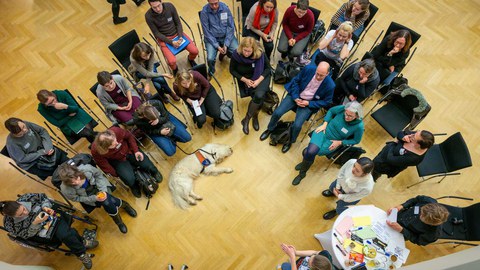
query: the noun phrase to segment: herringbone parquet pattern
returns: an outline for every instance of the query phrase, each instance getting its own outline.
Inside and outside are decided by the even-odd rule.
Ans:
[[[233,146],[234,154],[223,163],[235,169],[233,174],[216,177],[199,177],[195,191],[205,199],[187,212],[174,208],[165,180],[151,202],[149,210],[145,210],[146,198],[136,199],[120,189],[117,195],[130,201],[140,214],[137,218],[123,217],[130,231],[124,236],[101,209],[92,214],[100,223],[99,235],[100,247],[95,250],[94,269],[165,269],[170,262],[178,268],[185,262],[192,269],[272,269],[287,258],[278,247],[281,242],[291,243],[299,249],[322,249],[312,235],[328,230],[334,222],[322,220],[323,213],[334,207],[334,202],[322,197],[320,193],[335,178],[338,168],[334,166],[325,173],[326,160],[319,157],[305,180],[296,188],[290,184],[296,173],[293,168],[301,159],[301,151],[308,142],[296,143],[287,154],[258,140],[260,131],[243,136],[240,125],[248,100],[241,100],[233,129],[214,133],[209,126],[194,131],[193,142],[181,146],[187,151],[192,151],[207,142],[225,143]],[[422,91],[434,109],[420,127],[436,133],[461,131],[470,148],[474,166],[440,184],[431,181],[409,189],[404,188],[418,179],[415,169],[410,168],[392,180],[380,178],[372,195],[362,200],[361,204],[373,204],[385,209],[418,194],[425,194],[435,197],[446,195],[462,195],[478,199],[480,187],[477,175],[480,150],[479,92],[480,78],[480,27],[480,1],[416,1],[373,1],[379,8],[375,23],[361,45],[356,57],[361,57],[370,47],[382,29],[386,29],[392,20],[410,27],[422,34],[415,56],[404,72],[411,86]],[[14,1],[0,0],[0,80],[0,116],[1,122],[13,115],[42,125],[44,120],[36,111],[35,93],[40,89],[70,89],[75,95],[79,95],[105,120],[88,89],[95,81],[97,71],[116,69],[107,46],[117,38],[133,28],[149,40],[144,14],[148,9],[148,2],[137,8],[131,1],[121,7],[121,15],[128,16],[128,23],[116,26],[112,24],[109,4],[105,1],[86,0],[82,1]],[[48,265],[58,269],[80,269],[80,262],[59,253],[41,253],[12,244],[2,232],[0,260],[14,264]],[[8,159],[0,156],[2,173],[0,199],[14,199],[16,194],[28,192],[45,192],[58,197],[40,185],[25,178],[7,164]],[[361,145],[372,158],[390,138],[376,122],[367,118],[365,135]],[[408,265],[464,249],[445,246],[419,247],[406,243],[411,252]],[[197,12],[207,1],[174,1],[180,13],[196,32]],[[217,64],[217,74],[222,83],[226,98],[236,100],[227,61]],[[322,10],[320,18],[327,22],[343,1],[326,1],[312,0],[311,5]],[[151,144],[148,149],[159,161],[159,167],[166,178],[175,163],[185,155],[180,152],[166,161]],[[260,121],[262,130],[267,126],[269,116],[261,112]],[[179,67],[186,67],[186,54],[180,54]],[[278,1],[281,15],[290,1]],[[81,151],[88,151],[86,141],[74,146]],[[5,142],[6,131],[3,127],[0,131],[1,142]],[[443,201],[450,204],[467,205],[457,201]],[[367,111],[375,103],[370,100],[366,105]],[[276,90],[280,95],[284,89],[276,84]]]

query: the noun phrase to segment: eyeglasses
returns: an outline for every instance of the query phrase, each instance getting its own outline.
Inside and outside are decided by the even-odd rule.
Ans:
[[[356,114],[351,115],[349,114],[345,111],[344,116],[345,114],[345,118],[353,119],[356,118]]]

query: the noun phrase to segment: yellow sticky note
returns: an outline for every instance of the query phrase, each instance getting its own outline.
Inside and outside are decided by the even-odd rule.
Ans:
[[[353,241],[350,239],[345,239],[344,244],[344,248],[348,249],[347,248],[351,245],[349,244],[354,243],[355,245],[352,249],[350,246],[350,250],[355,252],[363,254],[363,245],[360,243]]]
[[[353,217],[353,223],[355,227],[363,226],[367,226],[371,225],[371,217],[369,216],[360,216],[358,217]]]

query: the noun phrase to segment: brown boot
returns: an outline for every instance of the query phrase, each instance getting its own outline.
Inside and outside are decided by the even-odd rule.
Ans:
[[[180,97],[173,91],[170,91],[172,92],[168,94],[176,101],[180,101]]]

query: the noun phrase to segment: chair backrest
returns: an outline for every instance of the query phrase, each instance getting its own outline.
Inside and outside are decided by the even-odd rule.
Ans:
[[[464,221],[466,225],[466,239],[464,240],[471,241],[480,241],[480,203],[477,203],[464,208],[463,209],[463,215]]]
[[[321,11],[313,7],[309,6],[309,8],[312,12],[314,16],[314,24],[317,21],[320,15]],[[297,2],[291,2],[291,6],[296,6]]]
[[[464,208],[449,205],[445,204],[441,204],[448,210],[449,214],[447,221],[442,224],[440,233],[439,238],[440,239],[463,240],[467,240],[466,231],[466,222],[462,223],[461,222],[457,223],[460,220],[464,220]]]
[[[140,41],[139,37],[136,31],[133,29],[119,38],[115,41],[108,47],[113,54],[125,69],[126,67],[127,71],[130,64],[130,54],[135,44],[139,43]]]
[[[8,150],[6,146],[4,146],[0,152],[0,153],[6,157],[10,158],[10,156]]]
[[[190,69],[198,72],[204,76],[206,79],[207,77],[207,68],[205,64],[199,64],[195,66]]]
[[[399,30],[407,30],[409,31],[411,35],[412,41],[411,47],[413,47],[417,41],[418,41],[421,36],[421,35],[409,28],[400,24],[392,21],[386,32],[384,37],[388,36],[391,32]]]
[[[460,132],[457,132],[449,137],[443,142],[439,144],[440,150],[442,154],[446,166],[447,172],[452,172],[464,168],[472,166],[472,162],[470,154],[467,146]]]
[[[363,24],[365,28],[369,25],[371,21],[374,17],[378,11],[379,8],[372,3],[370,1],[369,8],[369,17],[365,20],[364,24]]]
[[[97,94],[96,95],[96,90],[98,86],[98,82],[96,82],[93,86],[89,88],[90,92],[94,95],[96,96]],[[109,72],[113,75],[121,75],[119,71],[117,70],[113,70],[115,71]]]
[[[241,10],[242,14],[241,16],[242,20],[242,24],[245,25],[245,21],[251,8],[258,0],[241,0]],[[239,15],[240,17],[240,14],[238,14]]]
[[[399,110],[399,112],[403,113],[408,119],[412,119],[414,113],[413,109],[417,107],[419,105],[419,101],[416,97],[412,95],[408,95],[404,97],[403,97],[399,95],[394,95],[390,103],[396,106]]]

